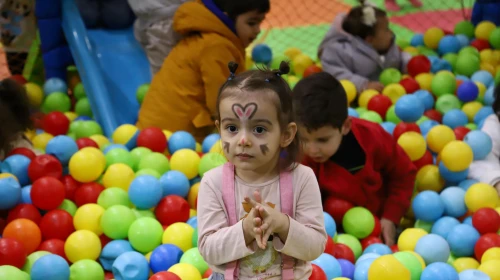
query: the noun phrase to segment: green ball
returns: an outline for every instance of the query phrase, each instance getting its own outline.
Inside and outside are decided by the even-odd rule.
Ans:
[[[410,280],[420,280],[421,275],[423,270],[422,265],[417,257],[411,253],[402,251],[404,252],[398,252],[393,254],[394,257],[409,270],[411,276]]]
[[[78,139],[76,137],[76,133],[72,132],[68,132],[67,135],[69,137],[76,141]]]
[[[411,46],[411,42],[408,40],[399,38],[397,39],[396,40],[396,44],[402,49],[404,49],[410,46]]]
[[[343,218],[342,222],[343,228],[346,233],[351,235],[359,239],[363,239],[371,234],[375,226],[375,219],[373,215],[370,211],[363,207],[353,207],[346,212]]]
[[[454,34],[456,35],[461,34],[465,35],[469,38],[474,38],[475,30],[475,29],[474,25],[469,21],[467,19],[456,24],[454,30]]]
[[[89,121],[82,121],[81,124],[76,127],[75,133],[78,139],[88,137],[95,135],[102,135],[103,133],[101,126],[96,122],[91,120],[87,120]]]
[[[368,111],[368,109],[363,107],[359,107],[355,109],[358,113],[360,115]]]
[[[123,239],[127,237],[129,229],[136,219],[135,215],[129,207],[122,205],[115,205],[106,209],[101,218],[100,224],[102,228],[105,235],[112,239]]]
[[[428,232],[432,232],[431,231],[433,224],[432,222],[426,222],[421,220],[417,220],[414,225],[415,228],[419,228],[424,230]]]
[[[478,50],[474,47],[470,46],[466,46],[460,50],[458,54],[459,56],[464,54],[468,54],[473,55],[479,57],[480,55]]]
[[[134,208],[132,210],[137,219],[144,217],[155,218],[156,218],[155,214],[150,210],[147,209],[143,210],[139,210]]]
[[[143,156],[140,160],[138,166],[138,170],[147,169],[151,169],[156,171],[160,174],[164,174],[166,172],[170,170],[170,166],[169,161],[165,155],[157,152],[154,152]]]
[[[68,134],[71,133],[75,134],[76,136],[76,131],[79,130],[83,123],[83,121],[78,120],[76,121],[71,122],[68,130]]]
[[[85,97],[78,100],[75,106],[75,112],[80,116],[86,116],[92,118],[93,116],[93,114],[90,103],[88,99],[88,98]]]
[[[132,156],[129,151],[127,151],[123,149],[113,149],[109,151],[108,151],[106,155],[105,154],[106,162],[106,168],[113,164],[120,163],[126,164],[127,165],[133,169],[134,167],[134,161]]]
[[[489,41],[492,47],[496,49],[500,49],[500,27],[495,28],[490,34]]]
[[[430,120],[427,116],[423,115],[416,123],[418,125],[419,125],[428,120]]]
[[[75,203],[70,200],[66,199],[64,199],[62,203],[58,208],[59,209],[63,210],[67,212],[72,216],[74,216],[77,210],[77,207]]]
[[[66,93],[59,92],[55,92],[51,94],[45,97],[45,98],[42,105],[42,109],[43,113],[48,113],[56,111],[62,112],[66,112],[70,111],[71,107],[71,101],[69,97]]]
[[[0,267],[0,279],[6,279],[25,280],[31,280],[30,275],[14,266],[7,265],[3,265],[1,266]]]
[[[132,168],[136,171],[138,167],[139,163],[143,156],[148,155],[146,154],[151,154],[152,152],[149,148],[143,147],[137,147],[131,150],[130,153],[130,154],[132,158],[132,162],[133,164]]]
[[[142,103],[144,99],[144,98],[149,90],[150,86],[150,84],[142,84],[137,90],[136,97],[139,104],[143,104]]]
[[[388,111],[386,113],[386,117],[385,115],[386,121],[396,124],[399,124],[401,121],[401,119],[396,115],[395,110],[395,105],[391,105],[393,106],[389,107]]]
[[[78,100],[82,98],[86,97],[86,95],[83,84],[81,83],[80,83],[76,85],[73,91],[75,98]]]
[[[496,73],[494,81],[495,81],[495,86],[496,86],[500,85],[500,71],[496,71],[498,72]]]
[[[420,54],[428,56],[436,56],[437,58],[438,54],[435,51],[427,47],[423,46],[418,46],[417,49],[418,50]]]
[[[43,256],[51,254],[53,254],[47,251],[38,251],[34,252],[29,255],[28,256],[24,265],[21,270],[29,274],[31,273],[31,270],[33,265],[37,260]]]
[[[382,118],[377,112],[373,111],[367,111],[361,114],[360,115],[360,119],[362,119],[370,121],[375,123],[379,123],[379,124],[383,122],[383,120]]]
[[[70,267],[70,280],[93,280],[104,279],[105,275],[102,266],[94,260],[84,259],[85,260],[80,260],[74,263]]]
[[[208,153],[204,155],[203,156],[199,164],[199,176],[202,177],[208,171],[212,169],[222,165],[227,162],[227,159],[222,154],[218,153]]]
[[[452,73],[448,72],[440,72],[434,76],[431,82],[431,90],[434,95],[438,97],[443,95],[446,94],[454,94],[456,90],[456,80]]]
[[[130,227],[128,233],[128,238],[133,248],[138,251],[144,254],[148,253],[152,251],[161,244],[162,240],[163,232],[163,227],[156,219],[147,217],[143,217],[136,220]]]
[[[475,123],[469,123],[465,125],[465,127],[471,130],[477,130],[478,127],[477,126]]]
[[[188,250],[181,256],[180,263],[184,263],[193,265],[200,273],[202,275],[207,271],[209,267],[208,265],[201,255],[198,249],[199,248],[192,248]]]
[[[453,266],[454,261],[455,263],[456,258],[451,252],[447,261],[448,264]]]
[[[437,98],[435,107],[440,113],[444,115],[447,112],[453,109],[459,109],[461,108],[461,104],[458,98],[453,94],[445,94]]]
[[[160,179],[162,175],[157,171],[153,169],[147,168],[146,169],[142,169],[138,171],[135,173],[135,177],[138,177],[144,175],[149,175],[153,176],[158,179]]]
[[[290,60],[287,56],[279,54],[277,55],[273,55],[273,58],[271,62],[270,67],[272,69],[279,69],[282,61],[288,61]]]
[[[454,53],[448,53],[441,57],[451,65],[453,70],[455,69],[457,58],[458,60],[458,55]]]
[[[106,189],[102,191],[98,197],[97,204],[101,206],[105,209],[107,209],[111,207],[111,206],[120,205],[124,206],[128,208],[132,205],[127,192],[124,190],[120,188],[116,187],[112,187]]]
[[[348,246],[353,252],[356,260],[357,259],[361,256],[363,250],[360,241],[355,237],[349,234],[339,234],[337,237],[336,243],[339,243]]]
[[[397,69],[393,68],[386,68],[388,69],[383,70],[379,77],[380,82],[385,86],[389,85],[390,84],[399,83],[401,80],[402,76],[401,72]]]
[[[198,247],[198,228],[195,228],[192,238],[192,246],[194,247]]]
[[[456,62],[455,69],[456,73],[462,75],[464,75],[469,77],[471,76],[480,69],[480,58],[477,56],[469,54],[459,54]]]

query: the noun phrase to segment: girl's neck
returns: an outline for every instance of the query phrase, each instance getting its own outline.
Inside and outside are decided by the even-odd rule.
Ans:
[[[278,164],[279,156],[277,159],[272,161],[268,164],[262,166],[256,169],[249,170],[249,169],[246,170],[235,167],[235,172],[238,177],[245,182],[255,184],[263,183],[269,181],[274,178],[279,174],[279,168]]]

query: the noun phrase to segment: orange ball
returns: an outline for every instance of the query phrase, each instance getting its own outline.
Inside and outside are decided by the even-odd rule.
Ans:
[[[37,224],[28,219],[22,218],[14,220],[7,225],[4,230],[2,237],[7,238],[11,238],[15,239],[23,244],[26,250],[27,254],[31,254],[33,252],[37,249],[41,242],[41,233],[40,229]]]

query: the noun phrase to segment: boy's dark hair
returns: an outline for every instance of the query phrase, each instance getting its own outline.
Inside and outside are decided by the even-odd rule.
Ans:
[[[498,84],[497,86],[496,84],[494,95],[495,98],[493,103],[492,106],[494,112],[500,120],[500,84]]]
[[[220,104],[223,99],[233,97],[238,94],[246,94],[243,92],[248,92],[254,95],[261,95],[272,99],[277,111],[281,129],[285,129],[288,124],[295,121],[293,108],[292,91],[289,85],[281,76],[290,73],[290,65],[285,61],[281,62],[279,70],[260,69],[248,71],[236,76],[234,74],[239,65],[233,62],[229,63],[231,75],[229,79],[223,84],[219,91],[216,107],[217,118],[220,123]],[[280,170],[293,170],[297,165],[300,155],[300,145],[298,133],[289,146],[284,149],[285,152],[280,161]]]
[[[293,95],[295,114],[298,124],[305,126],[309,130],[315,130],[325,126],[331,126],[334,128],[341,128],[348,116],[348,102],[345,90],[340,82],[331,75],[325,72],[314,74],[303,79],[297,83],[293,91]]]
[[[346,32],[355,36],[365,39],[369,36],[374,36],[376,31],[376,23],[371,26],[363,23],[364,13],[364,8],[368,6],[365,0],[360,0],[360,6],[353,7],[346,17],[343,22],[342,27]],[[375,16],[377,19],[381,17],[386,17],[387,13],[383,10],[377,7],[371,6],[375,12]]]
[[[218,8],[224,12],[225,12],[234,22],[238,16],[245,13],[253,11],[257,11],[260,13],[268,13],[270,10],[270,0],[212,0]]]
[[[23,86],[19,85],[16,81],[10,79],[6,79],[0,82],[0,151],[7,153],[10,148],[11,143],[19,134],[24,132],[29,129],[33,129],[33,122],[31,118],[31,108],[27,94]]]

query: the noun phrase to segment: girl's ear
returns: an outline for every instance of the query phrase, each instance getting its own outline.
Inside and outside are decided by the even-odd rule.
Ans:
[[[297,133],[297,126],[295,122],[290,122],[292,123],[289,123],[283,132],[281,138],[281,142],[280,144],[281,148],[285,148],[291,144],[295,137]]]
[[[217,130],[219,133],[220,135],[220,125],[219,120],[217,120],[215,121],[215,125],[217,129]]]

